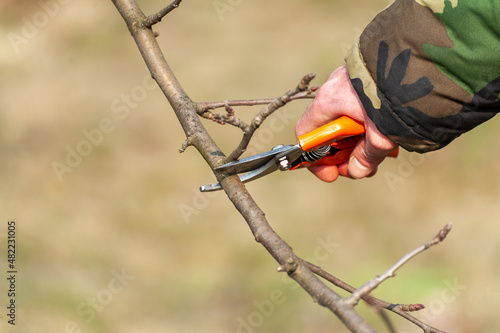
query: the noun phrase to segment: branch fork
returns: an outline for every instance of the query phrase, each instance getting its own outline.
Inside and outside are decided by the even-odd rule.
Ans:
[[[289,275],[293,273],[298,267],[298,264],[294,258],[289,258],[286,263],[277,267],[277,271],[280,272],[285,272],[289,274]]]

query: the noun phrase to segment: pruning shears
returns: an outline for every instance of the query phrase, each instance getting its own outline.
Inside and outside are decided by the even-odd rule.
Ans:
[[[262,177],[278,170],[283,171],[294,170],[313,165],[337,165],[348,161],[352,151],[360,138],[365,132],[363,124],[347,116],[343,116],[327,124],[298,137],[298,144],[294,145],[279,145],[266,152],[255,155],[230,162],[216,168],[215,170],[221,172],[228,174],[238,174],[241,181],[245,183]],[[214,184],[206,185],[200,187],[200,191],[204,192],[220,190],[221,186],[219,182]],[[398,153],[398,148],[387,156],[397,157]]]

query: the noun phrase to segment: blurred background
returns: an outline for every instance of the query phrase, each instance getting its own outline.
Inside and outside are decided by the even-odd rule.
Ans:
[[[17,326],[7,324],[7,280],[0,284],[0,332],[248,332],[347,332],[331,312],[313,303],[309,296],[276,270],[277,264],[253,238],[245,222],[222,193],[200,194],[197,187],[214,181],[208,166],[194,148],[178,154],[185,137],[166,99],[150,79],[144,63],[122,19],[110,1],[86,1],[56,0],[26,1],[2,0],[0,7],[0,208],[1,276],[7,276],[6,238],[8,220],[17,222]],[[340,180],[332,184],[321,183],[306,171],[274,174],[247,186],[277,232],[293,247],[297,254],[316,263],[355,287],[385,271],[404,254],[431,239],[447,222],[454,222],[453,231],[444,243],[419,256],[374,292],[375,296],[393,303],[423,303],[428,307],[415,316],[447,332],[499,332],[498,311],[500,304],[499,155],[495,153],[500,143],[496,118],[438,152],[419,156],[402,151],[398,159],[386,161],[374,178],[360,181]],[[294,87],[305,73],[316,72],[315,84],[320,86],[334,69],[343,64],[344,54],[373,16],[390,3],[384,0],[240,1],[218,0],[188,0],[155,27],[166,58],[190,97],[196,101],[276,97]],[[280,143],[295,143],[294,125],[310,102],[297,101],[278,112],[257,132],[248,154],[263,152]],[[237,129],[204,122],[223,151],[230,152],[242,134]],[[358,310],[375,327],[385,331],[374,311],[361,303]],[[167,4],[151,0],[139,2],[145,13],[151,14]],[[391,314],[400,332],[421,332],[418,328]],[[237,108],[237,114],[248,120],[259,108]]]

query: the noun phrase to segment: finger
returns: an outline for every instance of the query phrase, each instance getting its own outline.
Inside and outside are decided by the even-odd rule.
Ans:
[[[312,166],[308,168],[316,177],[323,181],[328,183],[333,182],[338,178],[339,174],[339,172],[337,166],[333,165],[320,165],[316,166]]]
[[[371,176],[375,174],[377,170],[378,166],[382,161],[375,163],[373,162],[369,163],[365,161],[361,162],[358,157],[352,156],[349,162],[348,168],[348,172],[351,177],[355,179],[359,179]]]
[[[355,179],[349,172],[349,166],[348,168],[349,162],[346,162],[339,165],[338,164],[339,176],[340,176],[348,178]],[[376,169],[372,172],[370,173],[365,177],[370,177],[374,176],[377,170]]]
[[[361,139],[353,151],[348,164],[348,172],[352,178],[358,179],[366,177],[373,176],[377,171],[378,165],[384,160],[387,155],[397,147],[397,145],[381,134],[377,131],[370,129],[367,133],[365,138]]]

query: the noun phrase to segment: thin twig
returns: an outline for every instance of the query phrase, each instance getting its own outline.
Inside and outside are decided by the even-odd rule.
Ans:
[[[388,270],[383,274],[378,276],[370,281],[366,283],[354,292],[352,294],[347,300],[346,298],[346,303],[352,305],[352,306],[356,305],[363,296],[367,295],[376,288],[384,281],[396,275],[396,271],[414,257],[431,247],[438,244],[444,240],[450,231],[452,227],[452,223],[450,222],[430,241],[407,254],[402,258]]]
[[[222,125],[229,124],[233,126],[237,127],[241,129],[245,132],[249,126],[246,122],[235,116],[234,109],[228,104],[225,105],[226,114],[217,114],[210,111],[205,111],[199,115],[202,117],[213,121],[217,123]]]
[[[231,161],[237,159],[243,154],[256,130],[258,129],[266,118],[281,107],[293,100],[309,98],[315,98],[313,92],[320,88],[316,86],[309,87],[309,83],[315,77],[314,73],[304,76],[299,84],[295,89],[288,92],[284,95],[276,98],[270,99],[231,100],[213,102],[197,103],[197,113],[202,117],[222,125],[229,124],[239,128],[243,131],[244,135],[237,148],[227,157],[226,161]],[[232,107],[235,106],[253,106],[256,105],[267,105],[253,118],[252,123],[248,124],[236,116]],[[221,114],[213,113],[211,110],[225,106],[226,114]]]
[[[259,99],[237,100],[229,100],[212,102],[208,102],[198,103],[197,110],[198,114],[202,114],[206,111],[224,107],[228,105],[232,107],[245,106],[266,105],[272,103],[274,100],[274,98],[269,98],[267,99]],[[313,99],[317,96],[307,91],[303,92],[290,97],[289,101],[301,99]]]
[[[164,17],[168,14],[173,10],[179,7],[179,6],[182,1],[183,0],[175,0],[169,5],[164,8],[158,12],[154,14],[149,15],[143,25],[150,29],[154,24],[159,23],[162,19]]]
[[[180,152],[181,154],[185,152],[186,151],[188,147],[192,146],[193,144],[189,138],[187,138],[184,142],[179,150],[179,154]]]
[[[422,310],[424,306],[420,304],[412,304],[408,305],[391,303],[381,300],[370,295],[364,295],[362,298],[366,303],[378,309],[385,309],[397,314],[411,322],[427,333],[446,333],[428,325],[406,312],[413,312]],[[325,271],[320,267],[308,262],[304,262],[312,272],[333,284],[334,285],[348,292],[353,293],[357,289]]]
[[[309,89],[310,82],[315,78],[315,74],[310,73],[304,76],[295,89],[291,90],[279,97],[274,99],[258,113],[254,117],[251,123],[247,127],[243,129],[244,134],[238,146],[226,159],[227,162],[237,159],[245,152],[255,132],[265,120],[269,116],[274,112],[285,105],[292,100],[292,97],[298,94],[308,93],[312,93],[316,88]]]

